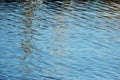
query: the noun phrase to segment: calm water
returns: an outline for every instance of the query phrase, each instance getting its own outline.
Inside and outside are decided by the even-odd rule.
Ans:
[[[104,2],[100,1],[96,2],[88,1],[85,2],[81,1],[65,1],[63,2],[54,2],[44,3],[40,2],[22,3],[15,3],[17,2],[9,3],[0,3],[0,80],[120,80],[120,4],[113,2]]]

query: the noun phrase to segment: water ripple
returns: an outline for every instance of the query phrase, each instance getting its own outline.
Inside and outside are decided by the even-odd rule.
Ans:
[[[42,2],[43,1],[34,2],[16,3],[18,2],[4,3],[0,3],[0,61],[0,80],[119,80],[120,78],[119,73],[120,67],[119,63],[120,63],[119,55],[120,51],[120,19],[120,7],[119,2],[107,1],[103,1],[98,0],[94,1],[66,1]]]

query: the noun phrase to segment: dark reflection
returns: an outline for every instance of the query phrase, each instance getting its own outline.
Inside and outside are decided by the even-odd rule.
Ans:
[[[0,2],[24,2],[28,0],[26,0],[0,0]]]
[[[21,35],[23,38],[20,44],[21,46],[21,47],[25,53],[23,57],[21,59],[21,67],[22,67],[24,72],[23,75],[23,79],[27,78],[28,75],[31,74],[31,73],[33,69],[34,68],[30,67],[30,64],[32,64],[31,60],[33,59],[33,55],[32,54],[34,49],[36,49],[36,48],[33,43],[34,35],[35,32],[33,24],[33,20],[32,20],[34,16],[33,14],[34,8],[35,6],[29,2],[27,3],[22,3],[25,4],[26,12],[25,10],[24,15],[26,18],[22,20],[22,23],[25,25],[22,29],[23,31]]]
[[[118,4],[120,4],[120,0],[105,0],[106,3],[109,3],[114,2]]]

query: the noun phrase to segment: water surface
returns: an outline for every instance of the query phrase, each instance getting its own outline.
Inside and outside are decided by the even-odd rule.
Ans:
[[[97,1],[74,1],[52,2],[44,3],[40,2],[22,3],[13,2],[11,3],[0,3],[0,80],[120,80],[120,4],[113,2],[104,2],[99,0]]]

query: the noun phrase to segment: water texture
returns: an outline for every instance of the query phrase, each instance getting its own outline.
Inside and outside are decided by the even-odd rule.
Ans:
[[[13,2],[9,3],[0,3],[0,80],[120,80],[120,4],[115,2],[93,1],[65,1],[61,2],[57,1],[58,2],[48,2],[44,3],[40,2],[22,3]]]

